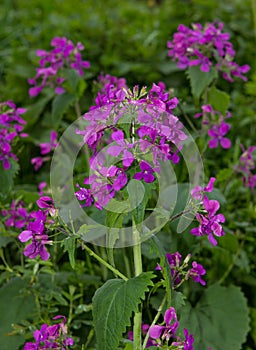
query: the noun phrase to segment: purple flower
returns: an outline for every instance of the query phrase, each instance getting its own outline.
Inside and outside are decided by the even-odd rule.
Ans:
[[[12,152],[12,145],[13,141],[18,139],[18,137],[24,138],[28,136],[27,134],[22,132],[26,121],[22,119],[21,114],[25,113],[27,109],[21,108],[17,108],[15,104],[11,101],[8,101],[0,103],[0,162],[2,162],[3,168],[8,171],[11,167],[11,163],[10,159],[18,160],[17,156]]]
[[[152,339],[160,339],[160,338],[167,341],[175,336],[177,329],[179,325],[177,318],[176,312],[174,308],[170,306],[170,308],[166,310],[164,317],[165,326],[153,325],[155,326],[150,327],[149,334]]]
[[[51,40],[51,46],[54,48],[49,52],[42,50],[37,50],[37,56],[40,57],[39,65],[40,67],[36,69],[36,75],[33,79],[28,79],[28,83],[33,86],[29,90],[30,97],[34,97],[38,95],[44,88],[46,86],[54,87],[55,93],[57,94],[61,94],[65,92],[65,89],[62,85],[66,78],[62,74],[62,69],[73,69],[77,71],[80,76],[82,76],[84,72],[84,69],[88,69],[90,67],[90,63],[87,61],[83,61],[80,51],[84,49],[83,45],[79,43],[75,46],[71,41],[64,38],[56,37]]]
[[[4,210],[2,210],[2,215],[8,217],[5,222],[6,227],[11,227],[22,228],[28,224],[29,223],[30,215],[24,206],[24,203],[20,201],[18,202],[17,203],[14,199],[10,205],[10,209]]]
[[[44,155],[49,153],[57,147],[58,143],[56,142],[57,138],[57,132],[53,130],[50,134],[50,142],[48,143],[42,143],[39,145],[41,150],[41,155]]]
[[[130,167],[134,160],[135,159],[133,155],[129,150],[130,149],[134,147],[134,145],[130,143],[127,143],[124,138],[124,134],[122,130],[118,130],[118,131],[113,132],[111,136],[112,140],[116,142],[118,144],[109,146],[108,151],[107,149],[108,154],[112,155],[113,157],[117,157],[121,155],[122,153],[122,159],[123,159],[122,163],[124,167]]]
[[[178,349],[189,350],[194,350],[193,344],[194,342],[194,338],[192,334],[189,334],[188,330],[185,327],[184,332],[184,337],[185,337],[184,341],[181,339],[177,339],[179,340],[174,342],[171,344],[178,347]]]
[[[39,144],[40,148],[40,152],[43,156],[50,153],[52,151],[58,146],[58,143],[56,142],[57,138],[57,132],[53,130],[53,131],[50,132],[50,142],[48,143],[43,143]],[[47,157],[35,157],[31,159],[31,164],[34,165],[34,170],[36,171],[40,169],[42,167],[43,163],[51,159],[48,155]]]
[[[192,279],[196,282],[198,282],[205,287],[206,283],[201,277],[201,276],[206,274],[206,271],[200,263],[199,265],[196,261],[192,262],[192,267],[188,272],[188,277],[192,277]]]
[[[19,240],[23,243],[27,242],[31,240],[31,243],[26,246],[23,253],[26,256],[32,259],[36,258],[39,254],[42,260],[48,260],[50,256],[49,252],[46,250],[45,245],[48,244],[52,244],[52,242],[48,240],[48,236],[45,232],[45,225],[47,217],[45,212],[40,210],[31,213],[30,216],[31,220],[28,225],[27,230],[22,231],[18,237]]]
[[[142,171],[134,174],[133,178],[137,180],[141,180],[143,179],[146,183],[150,183],[154,181],[155,180],[155,176],[153,175],[156,170],[151,167],[150,164],[145,161],[141,161],[140,163],[140,167]]]
[[[43,324],[39,330],[34,331],[33,335],[36,342],[27,342],[24,347],[24,350],[36,350],[57,349],[66,350],[71,349],[68,347],[74,345],[74,340],[67,336],[66,318],[64,316],[58,315],[52,319],[58,319],[62,318],[63,320],[61,323],[52,325]]]
[[[217,245],[217,241],[214,236],[220,237],[224,235],[223,229],[220,223],[224,223],[225,219],[224,215],[220,214],[215,215],[218,210],[219,210],[220,206],[219,202],[216,200],[210,200],[204,195],[203,204],[206,214],[201,214],[197,213],[196,218],[199,223],[199,228],[194,228],[190,231],[192,235],[199,236],[207,236],[210,243],[215,246]]]
[[[216,178],[212,177],[211,177],[208,184],[203,188],[199,185],[192,189],[190,193],[193,198],[198,200],[202,200],[204,192],[211,192],[213,191],[214,183],[216,180]]]
[[[233,77],[238,77],[244,80],[247,80],[244,75],[249,71],[250,67],[247,65],[240,66],[233,61],[235,54],[232,44],[229,42],[230,34],[222,32],[223,27],[223,23],[213,22],[215,23],[207,23],[204,27],[198,23],[193,25],[191,29],[182,24],[178,26],[178,30],[173,36],[173,41],[168,41],[167,45],[169,49],[168,54],[173,60],[178,62],[178,67],[181,69],[185,69],[191,66],[200,66],[201,72],[209,72],[211,66],[215,66],[217,70],[222,73],[223,78],[231,82],[234,81]]]
[[[230,125],[226,123],[222,122],[218,127],[218,125],[214,125],[208,132],[208,134],[211,138],[208,144],[210,148],[214,148],[218,147],[219,142],[220,144],[222,147],[222,148],[226,149],[231,147],[231,142],[228,138],[224,137],[230,129]]]

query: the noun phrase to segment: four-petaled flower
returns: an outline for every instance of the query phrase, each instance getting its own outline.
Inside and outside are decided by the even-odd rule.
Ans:
[[[201,214],[197,213],[196,218],[199,223],[199,228],[194,228],[190,231],[192,235],[199,236],[207,236],[210,243],[215,246],[217,245],[217,241],[214,236],[220,237],[224,235],[224,231],[220,223],[225,223],[225,218],[223,214],[216,214],[220,207],[219,201],[215,200],[209,200],[207,196],[204,196],[203,203],[204,208],[206,213]]]
[[[133,178],[137,180],[141,180],[143,179],[146,183],[150,183],[154,181],[155,179],[154,172],[159,171],[157,168],[152,168],[149,163],[148,163],[145,161],[141,161],[140,164],[141,171],[134,174]]]

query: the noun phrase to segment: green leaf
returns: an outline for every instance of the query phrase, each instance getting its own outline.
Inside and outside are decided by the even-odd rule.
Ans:
[[[19,335],[9,335],[13,331],[12,324],[18,324],[20,321],[25,320],[32,316],[32,314],[36,312],[36,308],[34,298],[30,295],[25,294],[22,290],[27,284],[20,278],[15,278],[11,280],[0,289],[0,312],[1,316],[0,321],[0,336],[1,350],[19,349],[17,348],[24,343],[24,338]]]
[[[75,256],[76,238],[74,236],[70,236],[64,240],[62,244],[62,245],[64,248],[64,252],[68,252],[69,259],[71,267],[74,269],[75,267]]]
[[[240,350],[243,343],[245,342],[247,334],[249,330],[249,310],[247,305],[247,301],[239,287],[233,286],[225,287],[215,284],[206,290],[197,304],[193,308],[188,302],[182,311],[180,321],[180,331],[182,332],[185,327],[194,335],[195,341],[194,345],[196,349],[206,349],[210,347],[213,349],[222,349],[225,343],[225,350]]]
[[[52,92],[43,97],[42,97],[36,102],[28,107],[25,115],[24,116],[24,117],[27,122],[27,127],[35,124],[49,101],[54,97],[54,93]]]
[[[70,106],[74,103],[76,99],[76,95],[75,94],[67,93],[67,92],[60,95],[57,95],[54,99],[52,103],[52,120],[55,127],[57,127],[62,118],[64,114],[68,108]]]
[[[188,78],[189,78],[193,96],[198,99],[199,99],[202,94],[208,86],[212,83],[214,79],[216,79],[218,75],[217,70],[213,67],[212,66],[209,72],[203,72],[201,71],[199,66],[190,66],[187,72]]]
[[[218,89],[214,86],[209,90],[208,94],[209,102],[212,106],[214,110],[218,110],[219,111],[224,115],[225,115],[230,103],[230,96],[225,92]]]
[[[93,298],[93,321],[95,329],[97,342],[98,346],[98,350],[115,350],[118,346],[119,342],[122,338],[122,334],[126,331],[126,327],[130,325],[130,320],[132,313],[137,311],[139,303],[145,298],[145,294],[148,290],[148,286],[153,285],[151,280],[154,276],[152,272],[147,272],[140,275],[127,281],[116,279],[109,280],[100,288],[96,292]]]
[[[2,196],[4,197],[9,193],[13,186],[14,178],[17,173],[19,169],[19,164],[15,161],[12,159],[10,160],[11,166],[9,170],[4,169],[4,168],[1,162],[0,167],[0,185],[1,183],[0,190],[0,196]]]

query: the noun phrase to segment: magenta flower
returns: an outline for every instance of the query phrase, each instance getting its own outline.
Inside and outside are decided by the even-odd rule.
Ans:
[[[171,254],[169,253],[166,254],[167,261],[168,261],[171,273],[171,278],[172,286],[174,289],[180,286],[184,281],[191,277],[194,281],[204,285],[207,283],[200,277],[205,274],[206,274],[206,270],[203,267],[203,266],[194,261],[192,264],[192,268],[187,271],[187,264],[190,258],[190,253],[183,262],[182,257],[179,252],[176,252]],[[160,271],[163,269],[162,268],[158,263],[155,269]]]
[[[182,24],[179,25],[177,31],[173,36],[173,41],[168,41],[167,45],[169,49],[168,56],[172,57],[174,61],[177,61],[178,67],[181,69],[186,69],[192,66],[200,66],[200,70],[203,72],[209,72],[211,67],[216,67],[217,70],[222,73],[223,78],[231,82],[234,81],[233,77],[237,77],[246,81],[247,79],[244,75],[249,71],[250,67],[247,65],[240,66],[234,62],[235,52],[231,43],[229,40],[231,35],[222,32],[223,27],[223,23],[213,22],[215,23],[208,23],[203,27],[200,23],[193,24],[192,29]]]
[[[32,259],[37,258],[35,257],[40,256],[42,260],[49,260],[50,255],[45,246],[47,244],[52,244],[52,242],[48,240],[48,235],[45,233],[46,213],[40,210],[37,211],[32,213],[31,212],[30,216],[33,221],[30,221],[28,225],[27,230],[22,231],[18,237],[19,240],[23,243],[30,241],[32,242],[26,246],[23,252],[24,255]]]
[[[58,315],[52,319],[58,319],[62,318],[63,320],[61,323],[48,326],[47,324],[43,324],[40,329],[41,330],[36,330],[33,334],[35,342],[27,342],[24,347],[24,350],[36,350],[57,349],[66,350],[70,349],[70,346],[74,345],[74,340],[67,336],[66,318],[64,316]]]
[[[218,147],[219,142],[220,144],[222,147],[222,148],[226,149],[231,147],[231,142],[228,138],[224,137],[230,129],[230,125],[226,123],[222,122],[218,127],[218,125],[214,125],[208,132],[208,134],[211,138],[208,144],[210,148],[214,148]]]
[[[48,143],[42,143],[39,145],[41,150],[41,155],[44,155],[49,153],[57,147],[58,143],[56,142],[57,138],[57,132],[53,130],[53,131],[50,132],[50,142]]]
[[[83,182],[91,187],[76,193],[78,200],[85,200],[86,206],[98,203],[102,207],[108,204],[113,197],[126,186],[130,177],[150,183],[155,180],[156,173],[160,171],[161,161],[179,163],[178,153],[182,148],[182,143],[188,137],[183,130],[183,126],[177,117],[172,114],[172,110],[178,105],[178,98],[169,98],[169,93],[165,91],[165,85],[161,82],[153,85],[148,94],[145,87],[140,90],[137,85],[131,90],[124,86],[125,80],[109,76],[101,77],[102,87],[96,103],[84,117],[87,123],[85,130],[77,130],[77,134],[83,135],[83,140],[93,152],[90,161],[90,166],[93,174]],[[117,159],[112,160],[97,150],[106,146],[107,154]],[[151,166],[147,161],[143,160],[149,152],[153,157]],[[132,168],[136,162],[141,169],[134,174]],[[122,123],[122,118],[128,122]],[[127,124],[125,128],[122,124]]]
[[[150,164],[145,161],[141,161],[140,165],[141,171],[134,174],[133,178],[137,180],[143,180],[147,183],[150,183],[154,181],[155,179],[154,173],[156,170],[151,167]]]
[[[115,157],[122,155],[122,163],[124,167],[128,167],[133,163],[134,159],[135,159],[133,155],[133,154],[128,150],[133,148],[134,146],[133,144],[126,142],[124,138],[124,134],[122,130],[118,130],[118,131],[113,132],[111,136],[112,140],[116,142],[117,145],[112,145],[108,147],[107,153]]]
[[[188,272],[188,277],[191,277],[195,282],[199,283],[204,286],[206,285],[206,282],[200,277],[206,274],[206,271],[200,263],[199,265],[196,261],[192,262],[192,267]]]
[[[80,76],[82,76],[84,72],[84,69],[88,69],[90,67],[90,63],[87,61],[83,61],[80,51],[84,49],[83,45],[79,43],[75,46],[71,41],[64,38],[56,37],[51,40],[51,46],[54,48],[49,52],[42,50],[37,50],[37,56],[40,57],[39,65],[40,67],[36,69],[37,72],[35,77],[31,79],[28,79],[28,83],[33,86],[29,90],[30,97],[34,97],[38,95],[46,86],[54,87],[56,94],[61,94],[65,92],[65,89],[62,85],[66,79],[63,75],[62,71],[65,69],[73,69],[77,71]]]
[[[189,334],[188,330],[185,327],[184,332],[184,337],[185,337],[184,341],[181,339],[179,339],[176,343],[176,341],[171,344],[175,346],[179,347],[176,349],[190,350],[194,350],[193,344],[194,342],[194,338],[192,334]]]
[[[5,224],[7,227],[11,227],[22,228],[28,224],[30,219],[30,214],[29,214],[24,206],[24,204],[22,201],[16,202],[18,201],[13,200],[10,206],[10,209],[4,210],[1,212],[3,216],[7,216],[7,219],[5,220]]]
[[[57,139],[57,132],[53,130],[53,131],[50,132],[50,142],[48,143],[43,143],[39,144],[41,156],[42,155],[45,157],[35,157],[31,159],[31,163],[34,167],[35,172],[36,171],[40,169],[42,167],[43,163],[51,159],[50,156],[46,156],[48,157],[44,156],[52,151],[58,146]]]
[[[206,214],[201,214],[197,213],[196,218],[199,223],[199,228],[194,228],[190,231],[192,235],[199,236],[207,236],[210,243],[215,246],[217,245],[217,239],[213,236],[219,237],[225,235],[221,224],[225,222],[225,217],[221,214],[216,214],[220,207],[219,201],[215,200],[210,200],[204,195],[203,204]]]
[[[176,312],[174,308],[172,307],[171,307],[165,311],[164,320],[165,324],[164,326],[156,325],[155,325],[151,327],[150,328],[149,334],[152,339],[158,339],[167,340],[167,341],[175,336],[177,329],[179,325],[177,318]]]
[[[22,119],[21,114],[25,113],[27,109],[21,108],[17,108],[15,104],[11,101],[8,101],[0,103],[0,164],[2,161],[3,168],[8,171],[11,167],[11,158],[18,162],[17,156],[12,152],[12,143],[20,137],[23,138],[29,135],[23,132],[26,121]]]
[[[208,184],[203,188],[199,185],[192,189],[191,192],[190,191],[192,197],[198,200],[202,200],[205,191],[206,192],[211,192],[213,191],[214,183],[216,180],[216,178],[212,177],[211,177]]]

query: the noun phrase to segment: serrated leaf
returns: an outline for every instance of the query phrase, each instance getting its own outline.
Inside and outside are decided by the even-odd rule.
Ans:
[[[68,107],[72,105],[76,99],[76,95],[75,94],[67,93],[67,92],[60,95],[57,95],[54,99],[52,103],[52,120],[55,127],[57,127]]]
[[[93,298],[93,321],[97,340],[98,350],[115,350],[118,346],[119,342],[122,337],[122,334],[126,331],[126,327],[130,325],[130,320],[132,313],[137,311],[139,303],[145,298],[145,294],[148,290],[148,287],[154,285],[151,280],[154,276],[152,272],[146,272],[148,273],[143,273],[136,277],[125,281],[118,279],[113,279],[109,280],[100,288],[96,292]]]
[[[218,89],[214,86],[209,90],[208,94],[209,102],[212,106],[214,110],[220,111],[223,115],[225,115],[230,103],[230,96],[225,92]]]
[[[74,269],[75,267],[75,256],[76,238],[74,236],[70,236],[64,240],[62,244],[64,248],[64,252],[68,252],[69,259],[71,267]]]
[[[223,349],[223,344],[225,344],[225,350],[240,350],[242,345],[246,339],[247,334],[249,330],[249,309],[247,305],[247,301],[239,287],[233,286],[225,287],[215,284],[206,290],[194,308],[189,303],[182,309],[179,328],[181,333],[185,327],[194,335],[195,341],[195,349],[208,349],[209,347],[213,349]]]
[[[188,68],[187,74],[190,81],[190,82],[192,93],[195,98],[199,99],[203,92],[205,91],[206,87],[210,85],[218,76],[217,70],[213,67],[212,66],[209,72],[203,72],[201,71],[199,66],[192,66]]]

